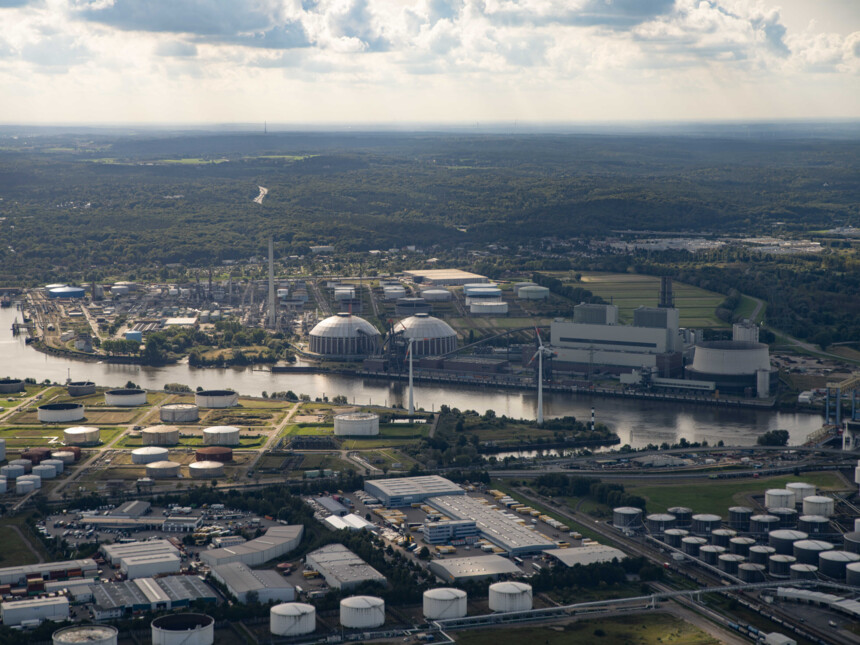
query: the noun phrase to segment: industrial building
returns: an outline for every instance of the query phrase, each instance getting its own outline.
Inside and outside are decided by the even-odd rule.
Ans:
[[[129,612],[165,610],[188,606],[197,601],[215,603],[218,594],[199,577],[190,575],[177,575],[157,578],[143,578],[92,586],[95,619],[102,620],[121,617]]]
[[[329,496],[330,497],[323,497],[315,498],[314,501],[327,511],[333,515],[341,517],[349,514],[349,509],[333,498]]]
[[[620,561],[627,557],[625,553],[616,548],[605,545],[597,544],[574,548],[558,549],[549,549],[544,551],[544,554],[551,558],[555,562],[570,567],[580,564],[584,566],[595,563],[611,562],[616,559]]]
[[[324,518],[321,522],[333,530],[340,530],[344,529],[352,531],[377,528],[373,523],[356,514],[349,514],[342,517],[334,515]]]
[[[384,576],[344,546],[340,544],[331,544],[309,553],[306,558],[306,566],[320,573],[330,587],[347,591],[366,582],[375,582],[383,584],[387,581]]]
[[[478,284],[484,284],[489,283],[488,277],[457,269],[431,269],[427,270],[416,270],[404,271],[404,275],[411,279],[416,284],[439,286],[460,286],[471,283]]]
[[[33,621],[37,624],[45,620],[60,622],[69,618],[69,600],[64,595],[51,597],[37,598],[0,603],[0,613],[4,626],[9,627],[18,626]]]
[[[122,504],[118,507],[110,511],[110,515],[116,517],[133,518],[137,518],[150,512],[151,508],[150,502],[137,500],[138,501],[129,501]]]
[[[178,557],[179,553],[177,548],[169,541],[165,539],[156,539],[158,540],[139,541],[124,543],[102,544],[100,549],[107,561],[115,565],[120,563],[123,558],[138,556],[170,554]]]
[[[181,558],[177,555],[166,553],[156,553],[144,555],[126,556],[120,560],[120,569],[129,580],[179,572],[181,568]]]
[[[770,395],[777,383],[778,371],[771,367],[768,346],[763,343],[733,340],[701,342],[695,346],[692,365],[686,368],[687,378],[703,381],[713,381],[720,392],[739,394],[749,394],[754,393],[762,399]]]
[[[78,560],[64,561],[0,568],[0,585],[17,585],[36,575],[40,576],[44,579],[59,580],[66,578],[93,577],[97,576],[98,564],[92,559],[82,559]]]
[[[284,577],[275,570],[253,570],[241,562],[234,562],[212,568],[212,574],[214,578],[224,584],[228,591],[232,595],[240,602],[244,603],[248,602],[248,593],[254,593],[259,602],[265,604],[273,601],[288,602],[295,600],[296,591],[294,586],[285,581]]]
[[[378,330],[366,320],[348,313],[340,313],[320,321],[309,333],[309,352],[334,359],[354,360],[378,353],[381,343],[381,336]]]
[[[202,551],[200,555],[201,560],[211,567],[219,566],[234,562],[241,562],[249,566],[259,566],[268,561],[286,554],[295,549],[300,543],[304,529],[303,525],[292,525],[288,526],[278,526],[269,528],[265,535],[239,545]]]
[[[454,584],[485,579],[497,579],[504,576],[518,576],[523,573],[510,559],[495,555],[478,556],[437,560],[432,560],[429,565],[429,570],[440,579],[449,584]]]
[[[392,327],[391,335],[401,335],[407,342],[410,338],[414,356],[442,355],[450,353],[457,349],[457,334],[448,324],[437,318],[424,314],[416,314],[400,321]]]
[[[465,491],[453,482],[437,475],[365,481],[364,490],[380,500],[385,507],[400,507],[423,501],[430,497],[434,497],[446,495],[465,495]]]
[[[428,522],[424,523],[423,528],[422,539],[429,544],[445,544],[453,540],[459,540],[478,536],[479,532],[475,520],[444,520],[446,521]]]
[[[480,536],[495,544],[513,556],[524,554],[538,553],[556,546],[554,541],[535,530],[530,529],[520,523],[521,519],[511,514],[494,509],[478,500],[464,495],[426,498],[426,503],[453,520],[470,520],[475,522]]]

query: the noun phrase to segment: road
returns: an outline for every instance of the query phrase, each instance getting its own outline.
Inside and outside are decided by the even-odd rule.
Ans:
[[[301,402],[296,402],[285,416],[281,423],[277,425],[274,431],[264,445],[258,452],[256,456],[245,471],[252,472],[256,469],[257,464],[264,454],[271,450],[272,446],[278,439],[283,430],[301,406]]]

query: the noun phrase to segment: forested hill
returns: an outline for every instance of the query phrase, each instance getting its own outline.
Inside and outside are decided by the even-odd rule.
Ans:
[[[660,136],[401,134],[187,134],[177,135],[56,135],[0,137],[0,256],[4,280],[27,274],[37,280],[54,266],[81,269],[92,266],[179,262],[203,265],[260,254],[270,233],[284,253],[303,254],[311,244],[333,244],[343,250],[364,250],[414,244],[421,246],[498,242],[514,244],[543,237],[603,235],[617,229],[767,233],[860,223],[860,152],[856,140],[783,140]],[[253,203],[260,185],[269,191],[262,204]]]

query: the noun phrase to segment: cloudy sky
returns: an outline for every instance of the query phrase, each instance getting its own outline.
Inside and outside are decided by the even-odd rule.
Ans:
[[[0,123],[246,123],[267,121],[271,123],[570,122],[632,120],[860,118],[860,0],[0,0]]]

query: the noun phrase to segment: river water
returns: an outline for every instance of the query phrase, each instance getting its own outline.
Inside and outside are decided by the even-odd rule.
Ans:
[[[272,374],[266,369],[209,368],[200,369],[181,364],[158,368],[73,361],[44,354],[25,345],[24,336],[12,337],[12,322],[22,315],[14,307],[0,310],[0,376],[29,377],[64,382],[69,375],[73,380],[89,380],[104,386],[121,386],[130,380],[145,388],[161,389],[168,383],[183,383],[193,388],[218,389],[231,388],[242,394],[259,396],[263,392],[290,391],[315,397],[343,395],[356,404],[406,405],[408,396],[404,383],[336,375],[310,374]],[[807,435],[821,428],[822,416],[805,413],[784,413],[767,410],[732,409],[554,393],[544,393],[544,413],[546,417],[573,416],[586,421],[594,405],[597,420],[611,427],[619,436],[622,444],[641,447],[651,443],[676,443],[683,437],[690,441],[708,440],[712,445],[721,439],[730,445],[752,445],[758,435],[773,429],[789,430],[792,444],[801,443]],[[482,412],[490,409],[513,418],[536,418],[536,392],[521,392],[480,387],[415,384],[415,405],[430,410],[443,405]]]

